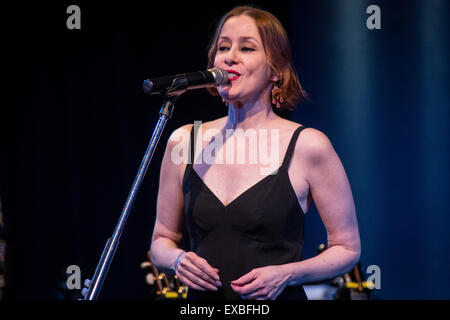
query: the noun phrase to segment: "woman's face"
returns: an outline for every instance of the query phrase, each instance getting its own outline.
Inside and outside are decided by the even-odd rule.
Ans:
[[[254,19],[246,15],[230,17],[225,23],[219,36],[217,46],[217,51],[213,66],[224,69],[236,76],[230,75],[229,82],[218,87],[218,92],[224,99],[233,103],[239,102],[244,103],[251,102],[255,102],[266,97],[272,86],[271,82],[277,80],[272,74],[264,49],[262,41]]]

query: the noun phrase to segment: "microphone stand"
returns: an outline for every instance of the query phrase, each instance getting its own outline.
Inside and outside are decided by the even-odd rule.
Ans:
[[[108,239],[103,251],[92,280],[85,281],[85,285],[89,288],[83,300],[96,300],[98,296],[118,246],[121,235],[135,198],[146,172],[167,121],[172,115],[176,100],[180,95],[186,91],[188,84],[186,80],[181,78],[176,78],[165,94],[165,100],[159,113],[160,116],[155,128],[143,159],[130,191],[127,198],[118,222],[111,238]]]

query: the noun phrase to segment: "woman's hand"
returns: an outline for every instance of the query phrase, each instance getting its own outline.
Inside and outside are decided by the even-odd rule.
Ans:
[[[240,295],[242,299],[263,300],[273,300],[278,297],[287,285],[288,275],[281,266],[266,266],[268,267],[257,268],[252,270],[238,279],[231,282],[231,288]]]
[[[216,268],[213,268],[205,259],[200,257],[195,252],[185,252],[180,258],[176,266],[175,267],[177,276],[178,276],[181,282],[190,287],[197,290],[204,291],[210,290],[217,291],[217,287],[222,286],[218,273],[220,271]]]

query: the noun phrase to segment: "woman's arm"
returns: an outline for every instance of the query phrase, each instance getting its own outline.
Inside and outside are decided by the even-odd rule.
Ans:
[[[297,144],[295,153],[306,162],[306,179],[309,185],[311,194],[327,232],[328,240],[328,248],[318,256],[303,261],[277,266],[272,266],[255,269],[233,282],[233,288],[245,298],[254,299],[275,299],[287,285],[295,285],[328,279],[343,274],[348,271],[358,262],[360,255],[360,240],[354,204],[350,186],[343,166],[330,141],[323,133],[311,128],[303,130],[301,142]]]
[[[288,264],[283,267],[289,276],[288,285],[292,285],[329,279],[348,272],[359,260],[361,249],[360,240],[354,202],[350,186],[343,166],[329,139],[320,131],[313,129],[305,129],[302,138],[303,145],[299,149],[300,154],[305,155],[308,169],[306,178],[309,185],[311,194],[322,221],[326,229],[328,241],[327,249],[318,256],[300,262]]]
[[[174,270],[174,263],[177,257],[183,250],[178,248],[182,239],[183,217],[182,213],[183,201],[182,189],[180,179],[180,168],[181,164],[176,164],[171,158],[172,151],[176,145],[181,142],[177,138],[183,127],[173,132],[167,143],[161,166],[160,175],[159,187],[157,199],[157,214],[152,237],[151,252],[151,258],[153,263],[160,268],[170,269]]]
[[[157,212],[152,239],[151,250],[151,257],[152,261],[158,268],[162,268],[175,270],[178,276],[183,283],[198,290],[217,290],[216,284],[219,279],[217,269],[213,268],[202,258],[191,252],[186,253],[178,247],[182,239],[182,231],[184,226],[182,180],[183,175],[181,172],[185,166],[176,159],[177,154],[171,152],[177,147],[177,152],[181,150],[188,150],[189,144],[189,133],[192,125],[186,125],[174,131],[168,141],[162,163],[161,168],[159,188],[157,200]],[[175,261],[179,263],[176,271]],[[177,261],[178,257],[182,258]]]

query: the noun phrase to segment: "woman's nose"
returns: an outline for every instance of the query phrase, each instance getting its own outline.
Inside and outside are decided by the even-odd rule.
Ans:
[[[237,59],[238,60],[236,53],[234,49],[232,49],[228,51],[225,57],[225,61],[224,59],[225,64],[229,65],[229,66],[237,64],[238,63]]]

